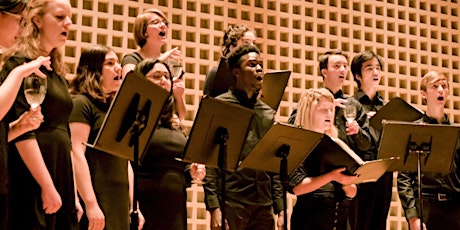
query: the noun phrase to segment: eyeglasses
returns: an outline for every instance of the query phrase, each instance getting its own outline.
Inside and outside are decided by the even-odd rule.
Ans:
[[[163,23],[167,28],[169,24],[168,21],[164,20],[155,19],[151,21],[147,24],[151,25],[160,26],[161,23]]]
[[[154,82],[154,83],[158,83],[162,81],[164,79],[169,79],[169,74],[164,72],[155,72],[151,75],[146,75],[145,77],[150,80]]]
[[[27,23],[25,18],[23,16],[16,14],[5,11],[3,12],[1,12],[1,13],[9,15],[16,18],[19,22],[19,25],[24,28],[25,27]]]

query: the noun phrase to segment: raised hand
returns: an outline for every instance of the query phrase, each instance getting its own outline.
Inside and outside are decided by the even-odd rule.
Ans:
[[[42,66],[45,66],[46,69],[51,71],[52,70],[50,57],[45,57],[41,56],[36,59],[18,66],[11,71],[11,73],[20,75],[24,78],[34,73],[36,75],[43,78],[47,78],[45,77],[47,76],[38,69]]]

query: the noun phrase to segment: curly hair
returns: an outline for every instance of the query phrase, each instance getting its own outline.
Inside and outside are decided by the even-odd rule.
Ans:
[[[249,53],[255,52],[258,54],[260,54],[260,50],[255,46],[248,44],[243,44],[239,46],[231,51],[228,55],[227,60],[230,71],[231,70],[235,68],[239,68],[243,60],[242,61],[241,57]]]
[[[223,46],[222,54],[224,57],[228,55],[231,49],[231,47],[235,47],[237,46],[237,42],[243,37],[245,33],[250,31],[254,33],[255,34],[254,30],[244,25],[240,25],[232,26],[231,25],[224,31],[224,35],[222,39],[222,48]]]

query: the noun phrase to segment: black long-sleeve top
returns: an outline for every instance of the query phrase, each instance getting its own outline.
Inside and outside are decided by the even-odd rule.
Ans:
[[[235,172],[226,172],[225,177],[226,188],[225,193],[227,201],[243,205],[273,206],[275,214],[283,210],[282,195],[283,190],[279,175],[259,170],[245,168],[239,169]],[[274,121],[274,111],[269,106],[257,99],[257,94],[252,98],[247,98],[246,93],[242,91],[231,88],[228,92],[217,97],[217,99],[237,104],[254,110],[254,118],[251,123],[251,127],[245,144],[243,148],[242,159],[244,159],[261,139],[272,125]],[[205,202],[207,210],[212,210],[220,207],[221,185],[221,179],[219,176],[219,170],[208,168],[206,177],[203,185],[205,193]]]
[[[360,89],[353,97],[362,105],[366,114],[371,111],[377,112],[383,107],[385,103],[383,99],[377,91],[375,98],[371,99]],[[373,160],[377,159],[378,151],[378,144],[380,136],[380,132],[372,126],[369,126],[369,133],[372,140],[372,144],[370,149],[366,151],[355,151],[362,159],[366,161]]]
[[[458,148],[452,165],[451,173],[445,175],[437,173],[422,173],[422,189],[424,193],[431,193],[460,194],[460,168],[457,167],[460,165],[460,154]],[[404,173],[400,172],[398,175],[397,182],[398,191],[402,206],[405,212],[405,215],[408,220],[415,217],[419,217],[416,205],[416,199],[418,195],[417,174],[416,172],[410,173]],[[417,123],[438,124],[437,120],[432,118],[425,114],[424,113],[423,117],[415,122]],[[447,115],[445,113],[443,125],[449,125],[450,123]]]

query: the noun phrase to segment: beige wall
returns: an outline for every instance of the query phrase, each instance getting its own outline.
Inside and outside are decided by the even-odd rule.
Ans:
[[[460,72],[459,18],[460,4],[457,0],[446,1],[424,0],[380,0],[376,1],[344,0],[308,0],[304,1],[284,0],[149,0],[139,1],[117,0],[72,0],[74,25],[65,49],[65,60],[74,72],[81,49],[97,43],[105,44],[114,48],[120,57],[136,48],[132,38],[132,32],[134,17],[143,10],[154,7],[166,12],[171,23],[169,48],[178,46],[186,56],[185,94],[188,112],[185,123],[186,127],[191,127],[202,93],[203,81],[208,70],[217,63],[220,53],[220,43],[223,29],[232,24],[246,24],[256,29],[258,38],[256,43],[263,52],[266,71],[288,69],[293,71],[281,105],[276,117],[277,121],[285,121],[305,88],[322,86],[316,59],[319,55],[329,49],[337,48],[350,52],[350,61],[354,54],[367,49],[372,49],[384,58],[384,75],[379,89],[386,100],[398,96],[404,99],[420,109],[424,109],[418,90],[418,83],[421,76],[429,70],[439,70],[445,73],[451,83],[450,87],[451,95],[446,107],[450,117],[456,123],[460,122]],[[195,186],[188,190],[189,229],[204,229],[209,222],[204,208],[202,188]],[[388,229],[407,229],[397,198],[395,195],[390,212]],[[344,87],[344,92],[350,95],[355,92],[356,86],[350,73]],[[289,205],[293,202],[291,195]]]

